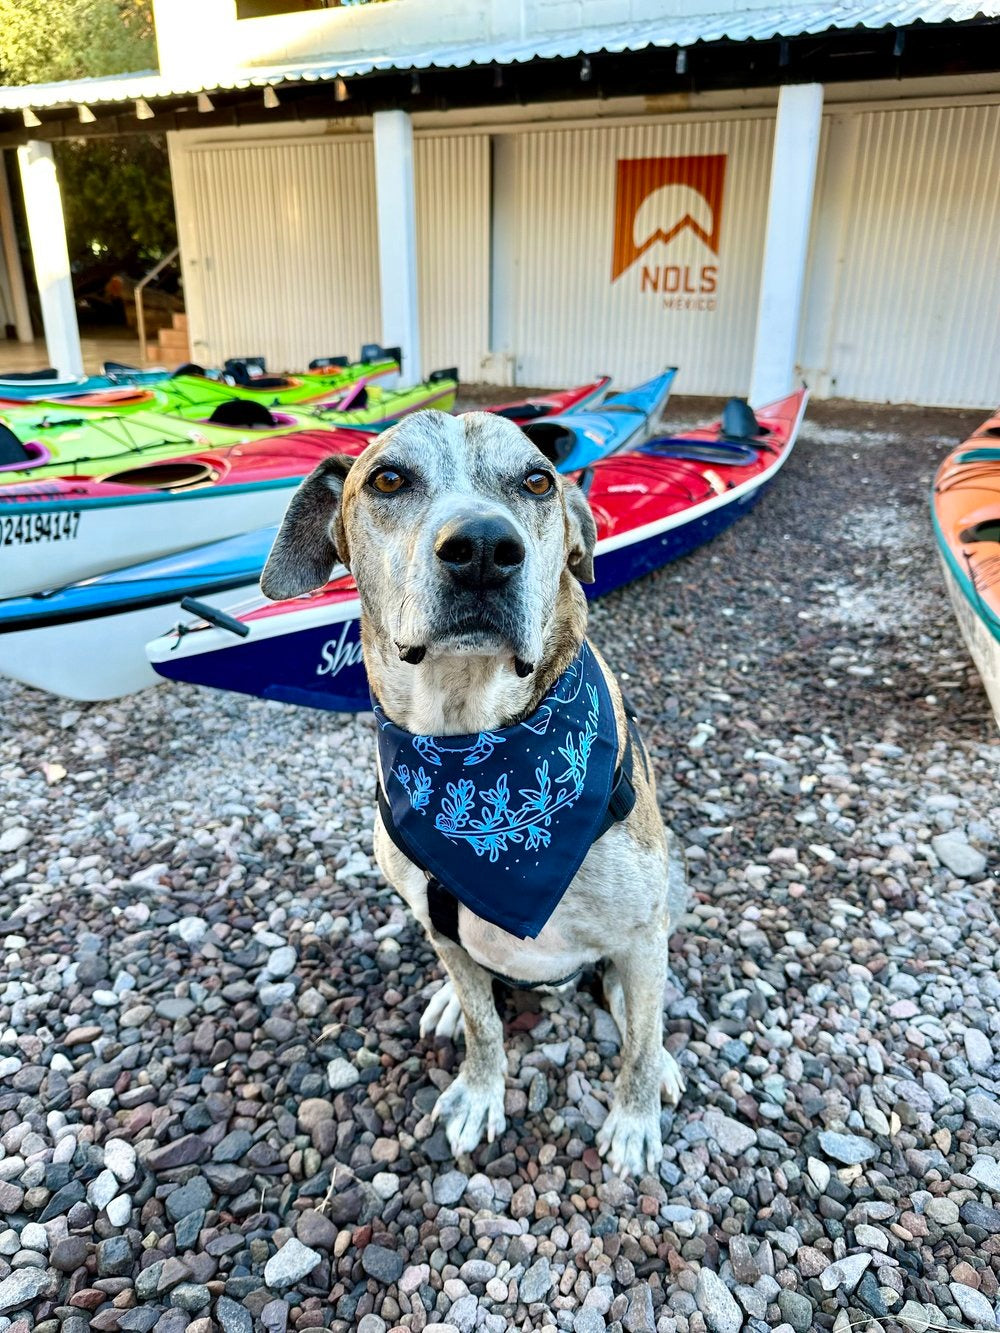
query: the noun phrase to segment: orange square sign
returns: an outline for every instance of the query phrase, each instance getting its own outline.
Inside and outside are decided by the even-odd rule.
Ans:
[[[668,242],[687,228],[717,255],[719,250],[727,154],[691,156],[621,159],[617,163],[615,199],[615,219],[611,281],[615,281],[657,241]]]

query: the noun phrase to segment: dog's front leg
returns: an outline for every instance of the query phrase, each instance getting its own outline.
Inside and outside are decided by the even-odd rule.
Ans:
[[[663,1048],[662,1004],[667,968],[667,933],[652,932],[645,940],[636,940],[628,951],[615,956],[605,978],[605,990],[620,1030],[624,1019],[622,1061],[612,1108],[598,1135],[598,1146],[615,1172],[625,1175],[655,1172],[663,1153],[660,1126],[661,1091],[674,1105],[683,1093],[684,1083],[674,1058]]]
[[[442,1118],[450,1147],[456,1156],[473,1150],[481,1140],[484,1129],[489,1143],[505,1129],[504,1102],[507,1061],[503,1046],[502,1024],[494,1003],[491,977],[459,946],[438,937],[432,942],[449,974],[461,1007],[465,1031],[466,1057],[458,1076],[440,1096],[433,1110],[433,1119]]]

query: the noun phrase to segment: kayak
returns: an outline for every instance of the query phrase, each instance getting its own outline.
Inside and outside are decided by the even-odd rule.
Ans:
[[[683,434],[654,439],[639,450],[602,459],[579,475],[597,522],[596,582],[585,589],[589,597],[602,596],[690,552],[734,523],[754,505],[791,455],[809,394],[805,388],[749,414],[745,404],[728,405],[720,420]],[[223,599],[146,646],[154,670],[164,677],[332,711],[362,711],[370,707],[359,638],[359,604],[353,579],[344,572],[316,593],[276,604],[259,596],[236,606]],[[264,533],[261,548],[272,538]],[[232,620],[242,628],[235,634]]]
[[[50,592],[0,600],[0,673],[42,690],[76,700],[95,701],[121,697],[160,681],[142,650],[146,641],[184,614],[184,599],[223,594],[242,599],[256,595],[262,564],[260,530],[117,570]],[[263,530],[273,536],[277,526]]]
[[[520,425],[544,417],[556,416],[570,412],[583,411],[596,407],[611,385],[611,376],[604,375],[587,384],[545,395],[536,396],[525,400],[495,405],[484,405],[482,409],[505,417]]]
[[[934,531],[946,586],[967,648],[983,682],[998,726],[1000,726],[1000,411],[943,461],[936,476],[931,498]]]
[[[363,347],[360,360],[352,364],[345,358],[321,358],[306,374],[268,374],[261,359],[238,359],[225,362],[225,370],[208,372],[190,363],[169,374],[165,372],[148,381],[118,384],[89,382],[31,397],[33,402],[47,410],[76,410],[83,414],[113,409],[119,413],[157,411],[191,419],[207,419],[218,406],[240,399],[268,408],[318,402],[363,379],[368,382],[398,375],[399,367],[395,348],[387,352],[374,344]],[[0,400],[12,400],[0,382]]]
[[[113,569],[245,532],[279,520],[297,483],[332,452],[359,454],[371,439],[371,433],[323,428],[247,440],[225,447],[138,463],[105,478],[61,477],[0,487],[0,596],[9,597],[40,592]]]
[[[229,425],[225,419],[207,422],[188,422],[165,414],[146,412],[129,417],[107,412],[84,415],[70,409],[47,410],[33,405],[8,409],[0,420],[0,499],[8,487],[45,478],[90,477],[113,478],[120,470],[133,468],[137,462],[176,458],[216,446],[226,447],[266,435],[274,437],[301,429],[306,419],[299,415],[272,413],[253,404],[256,413],[264,412],[264,424],[254,425],[245,417]]]
[[[449,412],[454,406],[458,390],[458,373],[456,368],[433,371],[426,381],[412,387],[389,389],[363,378],[332,397],[304,405],[303,410],[327,424],[350,428],[383,429],[409,414],[418,410],[433,409]]]
[[[146,386],[158,384],[169,378],[170,373],[165,367],[144,370],[112,362],[106,362],[100,375],[70,379],[60,377],[54,367],[32,372],[10,372],[0,376],[0,400],[17,401],[28,401],[67,394],[80,394],[103,391],[123,386]]]
[[[669,368],[661,374],[626,392],[611,394],[597,407],[591,410],[575,410],[559,415],[521,422],[522,428],[544,455],[566,472],[589,466],[599,459],[635,446],[647,435],[665,407],[677,369]]]

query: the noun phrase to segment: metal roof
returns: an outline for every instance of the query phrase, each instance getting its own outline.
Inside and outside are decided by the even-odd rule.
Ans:
[[[415,70],[519,63],[537,59],[559,59],[603,52],[618,53],[654,47],[684,47],[725,40],[738,43],[858,28],[876,29],[1000,18],[1000,0],[845,0],[817,2],[694,15],[668,15],[626,26],[593,25],[557,34],[464,45],[436,51],[402,50],[374,58],[367,54],[320,62],[249,67],[200,80],[167,76],[151,71],[52,83],[0,87],[0,112],[157,99],[300,82],[320,82],[389,70]]]

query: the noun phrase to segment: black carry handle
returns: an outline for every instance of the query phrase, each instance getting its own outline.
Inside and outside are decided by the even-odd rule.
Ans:
[[[249,636],[250,632],[250,627],[212,606],[189,596],[185,596],[180,603],[181,609],[199,617],[218,628],[231,632],[242,638]]]

